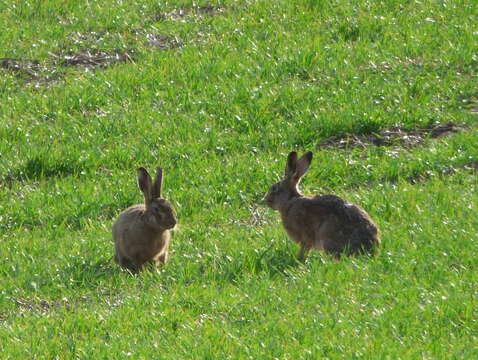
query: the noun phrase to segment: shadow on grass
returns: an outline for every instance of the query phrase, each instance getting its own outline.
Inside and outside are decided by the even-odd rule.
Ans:
[[[47,158],[46,156],[36,155],[29,159],[22,165],[13,169],[5,176],[0,179],[0,184],[5,184],[8,188],[12,187],[13,182],[18,181],[20,182],[25,181],[37,181],[44,178],[61,177],[76,175],[85,169],[85,165],[79,161],[73,160],[57,159]]]
[[[116,265],[112,259],[103,259],[96,261],[92,261],[91,259],[77,258],[72,261],[64,268],[60,272],[61,277],[68,280],[70,288],[71,287],[95,288],[106,283],[106,284],[110,284],[122,274],[122,270]]]
[[[201,263],[195,271],[198,277],[214,279],[223,282],[235,283],[245,278],[262,277],[274,278],[279,277],[289,277],[294,270],[304,265],[287,249],[275,249],[271,246],[258,254],[256,253],[236,258],[226,255],[212,258]],[[124,277],[130,277],[135,275],[123,270],[114,263],[113,259],[103,259],[96,261],[84,258],[76,258],[60,271],[59,276],[68,282],[68,287],[73,288],[81,287],[87,289],[93,289],[105,286],[109,288],[112,283],[124,281]],[[166,286],[169,282],[168,274],[172,275],[178,270],[170,267],[161,277],[161,284]],[[153,273],[158,269],[152,264],[139,273],[148,272]],[[171,278],[174,283],[178,281],[177,274]]]
[[[288,249],[272,249],[269,247],[256,259],[255,264],[255,272],[258,273],[264,272],[270,275],[270,277],[281,276],[289,276],[289,271],[304,265],[304,264],[297,259]]]
[[[226,255],[215,259],[213,263],[204,263],[201,267],[200,272],[206,273],[216,279],[228,282],[235,283],[241,279],[248,277],[265,276],[270,278],[290,276],[290,271],[295,269],[303,265],[291,252],[286,249],[282,250],[273,249],[271,245],[261,253],[239,258],[232,258]]]
[[[48,313],[66,310],[73,310],[87,306],[92,303],[95,296],[102,296],[109,305],[114,306],[121,294],[114,286],[121,279],[120,275],[121,270],[109,259],[104,259],[96,261],[80,258],[76,258],[68,263],[65,267],[56,269],[53,273],[49,271],[37,277],[31,282],[32,278],[26,278],[24,284],[19,283],[6,291],[5,304],[11,309],[5,313],[0,312],[0,322],[13,318],[24,313],[33,313],[43,316]]]

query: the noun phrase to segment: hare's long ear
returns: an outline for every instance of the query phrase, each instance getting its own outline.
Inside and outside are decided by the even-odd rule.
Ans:
[[[285,171],[285,178],[290,179],[291,179],[295,172],[296,172],[297,162],[297,153],[295,152],[290,152],[288,156]]]
[[[307,171],[311,163],[313,154],[311,153],[313,152],[307,152],[299,159],[295,161],[295,166],[294,171],[291,175],[285,176],[289,179],[291,186],[296,186],[299,182],[301,178]]]
[[[162,168],[158,166],[157,168],[155,181],[153,185],[153,190],[152,194],[153,198],[160,198],[161,196],[162,186],[163,176],[163,172]]]
[[[153,190],[152,180],[149,174],[145,168],[141,167],[138,170],[138,184],[141,191],[143,192],[144,196],[146,209],[149,209],[153,198],[152,194]]]
[[[295,174],[294,174],[293,178],[298,182],[302,176],[306,173],[309,168],[310,165],[313,157],[313,153],[309,151],[309,152],[305,153],[297,162]]]

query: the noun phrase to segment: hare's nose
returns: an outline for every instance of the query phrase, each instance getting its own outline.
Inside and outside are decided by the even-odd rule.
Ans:
[[[177,222],[176,220],[173,220],[169,222],[166,226],[170,229],[174,228],[176,226]]]

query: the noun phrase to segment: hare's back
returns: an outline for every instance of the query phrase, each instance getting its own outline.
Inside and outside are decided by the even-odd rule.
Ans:
[[[144,205],[138,204],[139,205],[134,205],[124,210],[119,216],[112,228],[113,232],[113,237],[116,241],[117,239],[124,237],[120,235],[133,231],[138,228],[139,229],[143,227],[142,217],[145,211]]]
[[[334,232],[341,239],[330,239],[330,250],[334,252],[345,247],[349,247],[352,252],[362,248],[369,251],[379,244],[380,240],[377,227],[365,210],[356,205],[352,204],[337,196],[333,195],[321,195],[313,198],[313,202],[321,208],[332,215],[335,221],[332,227],[337,228]]]
[[[325,210],[329,213],[333,214],[343,221],[352,224],[357,225],[361,223],[366,224],[372,222],[371,218],[363,209],[356,205],[348,202],[345,200],[335,195],[318,195],[312,199],[314,204]]]

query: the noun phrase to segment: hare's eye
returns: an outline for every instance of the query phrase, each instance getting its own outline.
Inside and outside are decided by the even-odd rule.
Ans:
[[[276,184],[275,183],[272,187],[272,190],[273,192],[277,192],[279,189],[278,185]]]

